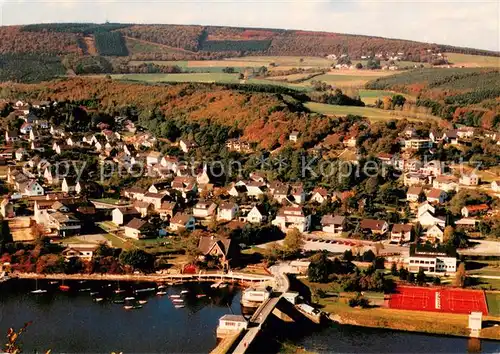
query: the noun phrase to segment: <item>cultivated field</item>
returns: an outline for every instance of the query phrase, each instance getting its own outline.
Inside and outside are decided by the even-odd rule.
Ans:
[[[439,118],[426,114],[420,114],[405,112],[384,110],[375,108],[367,107],[343,106],[323,104],[314,102],[309,102],[304,105],[312,111],[326,115],[345,116],[349,114],[362,116],[372,121],[408,119],[410,121],[422,121],[430,119],[439,119]]]
[[[461,65],[467,67],[500,67],[500,57],[496,57],[473,55],[453,53],[445,53],[447,57],[449,62],[456,65]]]

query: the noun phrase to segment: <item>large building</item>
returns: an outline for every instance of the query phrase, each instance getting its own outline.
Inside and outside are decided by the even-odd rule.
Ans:
[[[440,248],[436,248],[425,245],[412,245],[410,248],[409,255],[406,261],[408,265],[408,270],[413,273],[417,273],[421,268],[427,273],[456,273],[457,261],[456,256],[445,250]]]

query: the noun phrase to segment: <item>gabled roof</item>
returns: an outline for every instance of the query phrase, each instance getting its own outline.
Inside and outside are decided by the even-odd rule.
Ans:
[[[476,205],[468,205],[464,207],[470,212],[485,211],[489,209],[489,206],[486,204],[480,204]]]
[[[324,215],[321,220],[321,223],[323,226],[328,225],[341,225],[344,223],[345,219],[345,217],[340,215],[334,215],[330,214],[328,215]]]
[[[420,186],[412,186],[414,187],[410,187],[407,192],[407,195],[419,195],[423,192],[423,188]]]
[[[429,198],[438,199],[443,193],[446,194],[443,190],[435,188],[434,188],[427,194],[427,198]]]
[[[363,229],[378,230],[382,230],[382,229],[385,223],[386,225],[386,221],[382,220],[368,219],[362,219],[360,223],[360,227]]]
[[[140,230],[146,226],[147,222],[147,221],[141,219],[135,218],[134,218],[124,227],[131,228],[136,230]]]
[[[185,225],[191,220],[192,216],[188,214],[182,213],[176,213],[172,218],[170,222],[172,224],[176,224]]]
[[[413,230],[413,225],[411,224],[394,224],[392,228],[392,232],[400,233],[401,232],[411,232],[412,228]]]
[[[214,236],[201,236],[198,247],[201,253],[205,255],[209,254],[214,247],[219,247],[222,253],[226,256],[230,253],[231,243],[231,239],[227,238],[218,238]]]

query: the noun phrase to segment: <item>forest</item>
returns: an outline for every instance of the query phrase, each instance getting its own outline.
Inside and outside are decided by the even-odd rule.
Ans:
[[[268,55],[324,56],[330,54],[348,54],[352,59],[381,52],[388,53],[404,52],[403,59],[418,62],[431,61],[427,48],[437,52],[442,51],[470,54],[499,56],[500,53],[419,42],[370,36],[320,32],[271,29],[255,29],[212,26],[178,25],[142,25],[107,23],[103,24],[81,23],[52,24],[38,24],[22,26],[8,26],[0,28],[0,53],[9,52],[20,52],[65,53],[78,51],[77,38],[84,36],[96,36],[101,33],[111,33],[120,32],[126,37],[142,40],[188,51],[204,53],[208,57],[213,53],[220,52],[233,55],[251,54]]]
[[[49,80],[65,74],[65,69],[61,62],[60,58],[54,56],[30,54],[0,54],[0,81],[9,81],[31,83]]]
[[[497,101],[500,96],[500,71],[492,69],[432,68],[434,69],[419,69],[374,80],[366,84],[366,88],[372,89],[393,90],[417,96],[416,106],[428,108],[432,114],[457,123],[487,128],[499,128],[500,114],[500,106]]]
[[[99,32],[94,35],[96,48],[99,54],[103,56],[128,56],[128,51],[122,34],[118,32]]]

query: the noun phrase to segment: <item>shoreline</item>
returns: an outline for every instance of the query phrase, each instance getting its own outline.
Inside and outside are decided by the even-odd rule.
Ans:
[[[469,330],[467,327],[468,316],[460,314],[439,314],[420,311],[411,311],[414,315],[409,319],[405,318],[410,311],[382,308],[362,309],[354,308],[342,309],[343,306],[339,306],[327,316],[332,322],[341,325],[346,325],[369,328],[375,328],[412,333],[417,333],[429,335],[444,336],[467,338],[474,338],[469,335]],[[482,321],[497,321],[499,326],[483,328],[480,335],[477,339],[500,341],[500,318],[489,316],[485,316]],[[444,323],[435,321],[436,315],[442,317],[446,317]]]
[[[175,281],[179,282],[200,281],[222,281],[242,283],[263,283],[273,281],[274,277],[270,276],[245,273],[218,273],[179,274],[152,274],[148,275],[142,274],[71,274],[58,273],[50,274],[26,273],[14,273],[10,275],[10,279],[41,279],[64,280],[91,280],[114,281],[137,281],[154,282]]]

